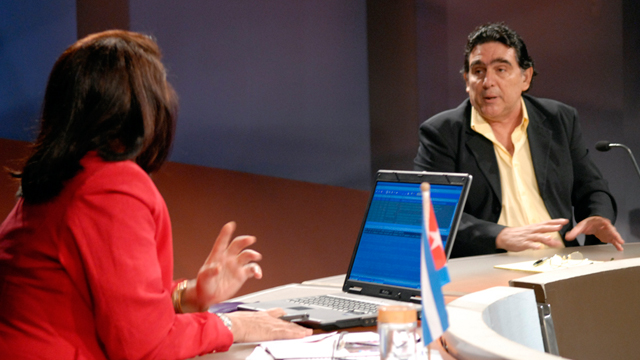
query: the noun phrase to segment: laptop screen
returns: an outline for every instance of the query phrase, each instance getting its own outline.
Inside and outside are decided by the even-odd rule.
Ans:
[[[419,183],[410,183],[379,181],[376,184],[351,269],[349,279],[357,282],[375,283],[416,289],[420,289],[420,245],[422,229],[422,197]],[[431,199],[445,249],[463,191],[463,184],[440,185],[431,183]]]

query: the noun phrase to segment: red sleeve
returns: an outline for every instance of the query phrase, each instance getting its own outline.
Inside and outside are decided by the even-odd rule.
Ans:
[[[97,334],[109,358],[141,359],[145,358],[187,358],[214,351],[226,351],[233,341],[232,335],[216,315],[208,313],[186,314],[175,314],[171,300],[172,280],[172,246],[170,224],[166,206],[149,177],[140,169],[130,163],[125,167],[121,166],[114,172],[92,176],[79,191],[67,212],[68,227],[79,250],[92,299]]]

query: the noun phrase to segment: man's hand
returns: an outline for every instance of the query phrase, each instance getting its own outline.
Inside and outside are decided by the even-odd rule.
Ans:
[[[277,318],[286,314],[283,309],[271,309],[266,311],[251,312],[245,311],[239,311],[227,314],[232,323],[232,331],[235,343],[266,341],[284,339],[291,339],[302,338],[312,334],[312,330],[301,326],[294,323],[281,320]]]
[[[579,234],[594,235],[603,242],[610,243],[615,246],[617,250],[622,251],[623,249],[622,245],[624,241],[616,229],[611,223],[609,219],[598,216],[591,216],[581,221],[570,231],[565,235],[565,239],[570,241],[575,239]]]
[[[189,281],[182,303],[184,312],[204,311],[211,305],[229,299],[237,292],[247,279],[254,277],[259,280],[262,276],[262,271],[257,262],[263,257],[257,252],[245,248],[256,242],[256,238],[252,236],[240,236],[231,240],[236,227],[235,222],[229,222],[223,226],[204,265],[200,269],[196,279]]]
[[[567,219],[553,219],[544,222],[518,227],[507,227],[502,230],[496,238],[496,247],[502,249],[509,251],[520,251],[530,249],[539,249],[543,243],[550,247],[561,247],[562,243],[558,240],[552,238],[548,233],[557,232],[570,221]]]

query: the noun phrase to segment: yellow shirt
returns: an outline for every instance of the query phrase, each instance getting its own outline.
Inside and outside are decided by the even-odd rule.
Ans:
[[[489,123],[473,107],[471,115],[471,128],[488,139],[493,143],[500,174],[502,197],[502,208],[498,224],[513,227],[522,226],[537,223],[551,219],[540,194],[533,166],[528,138],[526,131],[529,123],[528,115],[524,101],[521,98],[521,104],[523,111],[523,118],[521,124],[513,131],[511,138],[514,145],[514,152],[513,157],[496,138]],[[548,234],[561,241],[559,232]]]

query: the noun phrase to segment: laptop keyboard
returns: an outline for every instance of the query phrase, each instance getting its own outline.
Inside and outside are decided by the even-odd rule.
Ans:
[[[288,301],[304,305],[315,305],[330,308],[339,311],[366,314],[376,314],[378,305],[376,304],[353,300],[324,295],[317,296],[289,299]]]

